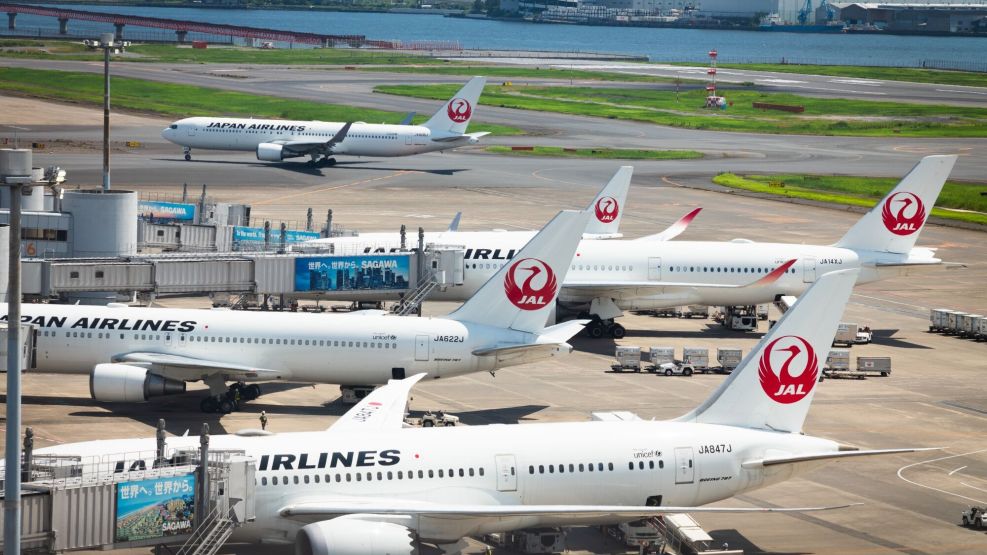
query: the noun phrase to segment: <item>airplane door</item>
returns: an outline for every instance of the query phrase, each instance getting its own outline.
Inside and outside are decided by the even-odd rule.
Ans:
[[[415,361],[428,361],[430,357],[429,354],[429,335],[416,335],[415,356]]]
[[[405,136],[405,145],[407,146],[411,146],[413,143],[413,139],[411,134]]]
[[[693,483],[695,471],[694,464],[693,447],[679,447],[675,448],[676,474],[675,484],[686,484]]]
[[[661,257],[652,257],[648,259],[648,279],[652,281],[657,281],[661,279]]]
[[[816,279],[816,259],[812,258],[803,259],[803,267],[804,271],[803,280],[806,283],[813,283]]]
[[[194,124],[188,124],[186,128],[188,136],[193,137],[196,135],[196,125]]]
[[[517,491],[517,473],[515,457],[512,455],[495,455],[495,461],[497,472],[497,487],[498,491]]]

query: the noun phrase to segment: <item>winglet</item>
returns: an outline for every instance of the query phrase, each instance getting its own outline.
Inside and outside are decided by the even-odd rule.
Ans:
[[[413,111],[408,113],[404,119],[398,124],[400,125],[411,125],[415,116],[416,116],[416,112]]]
[[[461,211],[456,213],[456,214],[448,226],[447,231],[458,231],[459,226],[461,219],[462,213]]]
[[[354,122],[346,122],[334,136],[327,141],[326,146],[328,148],[330,148],[336,144],[340,143],[344,140]]]
[[[659,233],[638,238],[637,241],[667,241],[672,239],[684,232],[691,223],[702,210],[702,206],[694,209],[679,219],[663,231]]]
[[[745,287],[759,287],[768,285],[773,283],[779,279],[783,275],[793,266],[798,259],[791,259],[756,281],[749,284]]]

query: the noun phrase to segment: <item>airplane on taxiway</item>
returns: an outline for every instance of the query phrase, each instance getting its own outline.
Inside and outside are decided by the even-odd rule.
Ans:
[[[466,129],[473,115],[486,81],[485,77],[474,77],[465,85],[427,121],[421,125],[410,125],[410,117],[400,124],[373,124],[362,122],[331,122],[202,117],[185,118],[172,123],[161,134],[163,138],[184,148],[185,160],[191,160],[191,149],[243,151],[253,151],[260,161],[278,162],[288,159],[308,156],[313,165],[334,166],[336,155],[382,157],[394,157],[446,150],[477,143],[487,132],[466,133]]]
[[[839,241],[831,245],[763,243],[740,239],[725,242],[669,241],[666,233],[631,240],[581,241],[559,295],[559,308],[594,318],[586,330],[594,337],[609,332],[615,339],[625,336],[624,327],[612,321],[626,310],[653,310],[685,305],[732,306],[779,302],[785,307],[824,272],[854,268],[860,269],[858,284],[906,274],[911,269],[941,265],[934,249],[913,247],[957,158],[952,155],[925,156],[888,195],[858,221]],[[434,292],[430,300],[461,301],[512,259],[525,240],[523,235],[498,232],[446,232],[433,242],[465,246],[465,285]],[[375,236],[374,251],[392,249],[400,243],[398,234]],[[318,245],[345,245],[359,238],[329,238],[314,240]],[[795,258],[800,264],[788,266],[778,280],[761,279]],[[684,230],[681,221],[672,228]]]
[[[848,507],[706,507],[712,503],[781,482],[833,460],[924,450],[919,448],[863,450],[801,432],[818,382],[820,363],[828,351],[859,271],[855,269],[822,274],[708,399],[691,412],[671,421],[603,421],[430,428],[410,428],[403,422],[411,388],[425,375],[415,375],[377,389],[324,431],[295,433],[248,432],[210,437],[210,449],[235,450],[253,459],[255,466],[255,519],[234,530],[231,542],[292,545],[300,555],[416,554],[421,542],[437,544],[446,554],[460,551],[465,537],[531,527],[611,524],[671,513],[799,512]],[[163,463],[156,458],[154,437],[83,442],[35,450],[35,457],[71,456],[84,462],[81,480],[123,481],[127,469],[150,469]],[[163,457],[182,465],[181,452],[196,449],[199,437],[167,437]]]
[[[186,382],[203,380],[211,390],[201,403],[202,411],[228,413],[237,408],[239,400],[252,400],[260,394],[260,387],[249,382],[276,380],[361,386],[383,384],[390,380],[424,372],[431,379],[491,371],[571,352],[568,340],[581,330],[586,321],[573,321],[545,327],[560,286],[590,214],[584,211],[562,211],[518,253],[517,261],[500,269],[468,302],[446,317],[398,317],[382,311],[363,311],[345,314],[270,313],[266,312],[45,304],[24,304],[21,321],[37,326],[32,372],[90,374],[90,391],[95,400],[109,402],[143,402],[153,397],[184,392]],[[0,304],[1,322],[6,320],[6,304]]]

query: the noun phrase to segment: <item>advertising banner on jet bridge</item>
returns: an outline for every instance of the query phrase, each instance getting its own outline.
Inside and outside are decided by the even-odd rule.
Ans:
[[[196,204],[140,200],[138,204],[138,212],[140,217],[148,220],[165,221],[193,221],[195,216]]]
[[[192,533],[195,516],[195,473],[181,475],[117,483],[116,499],[115,542],[130,542],[175,537]]]
[[[264,229],[239,226],[234,226],[233,231],[233,240],[236,242],[242,241],[251,242],[264,242]],[[321,238],[320,232],[315,232],[296,230],[286,230],[285,239],[286,243],[295,243]],[[272,243],[280,243],[280,229],[272,228],[270,231],[270,239]]]
[[[409,254],[389,254],[370,256],[340,256],[302,257],[295,259],[295,292],[312,291],[383,290],[400,290],[409,288],[411,280],[411,263]]]

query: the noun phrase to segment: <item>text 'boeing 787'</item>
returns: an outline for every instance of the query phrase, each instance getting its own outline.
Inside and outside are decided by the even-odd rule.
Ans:
[[[690,413],[671,421],[602,421],[408,429],[403,422],[409,393],[421,375],[393,381],[368,396],[325,431],[273,434],[258,431],[250,434],[212,436],[209,449],[235,451],[253,459],[256,519],[236,529],[231,540],[259,544],[293,544],[299,555],[410,555],[418,553],[420,542],[439,544],[447,554],[459,551],[464,537],[531,527],[611,524],[678,512],[797,512],[846,507],[709,507],[705,505],[790,479],[830,460],[919,450],[914,448],[863,450],[801,433],[818,381],[820,362],[828,351],[859,270],[845,270],[821,276],[705,402]],[[35,458],[56,455],[94,462],[80,469],[82,480],[123,482],[135,468],[141,477],[182,462],[182,453],[197,448],[199,437],[167,437],[163,460],[156,458],[156,438],[94,441],[35,450]]]
[[[191,117],[176,121],[162,131],[162,137],[184,148],[185,160],[191,160],[191,149],[243,151],[255,151],[258,160],[273,162],[308,156],[313,165],[331,166],[336,163],[335,155],[382,157],[394,157],[446,150],[477,143],[487,132],[465,133],[486,81],[485,77],[474,77],[422,125],[398,124],[373,124],[361,122],[337,122],[274,120],[244,118]]]

